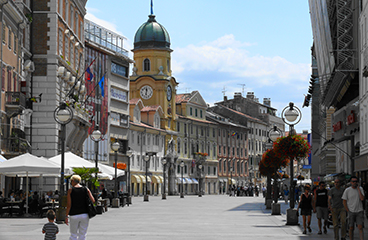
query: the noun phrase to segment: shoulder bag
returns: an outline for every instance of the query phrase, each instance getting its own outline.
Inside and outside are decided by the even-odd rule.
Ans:
[[[89,196],[87,188],[85,188],[86,192],[86,202],[88,209],[88,214],[90,219],[96,216],[97,213],[96,208],[92,202]]]

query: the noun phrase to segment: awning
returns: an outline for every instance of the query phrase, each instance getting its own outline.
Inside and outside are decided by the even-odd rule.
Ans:
[[[335,174],[330,174],[325,176],[324,179],[324,181],[332,181],[333,180],[335,176],[339,175],[339,173],[333,173]]]
[[[223,179],[219,179],[219,182],[222,183],[225,181]]]
[[[183,184],[187,184],[186,180],[185,180],[185,178],[182,179],[181,177],[178,178],[178,182],[176,183],[181,184],[183,182]],[[182,181],[183,180],[183,181]]]
[[[198,182],[195,178],[191,178],[193,184],[198,184]]]
[[[188,184],[192,184],[193,183],[191,179],[189,178],[185,178],[185,179]]]
[[[236,185],[236,180],[234,179],[230,179],[229,177],[228,181],[229,179],[229,184]]]
[[[131,182],[134,183],[141,183],[141,177],[140,179],[139,175],[132,174],[131,177]]]
[[[143,183],[146,183],[146,175],[139,175],[141,179],[142,184]],[[151,182],[151,180],[150,176],[147,176],[147,181],[150,182]]]
[[[162,184],[164,181],[164,180],[162,176],[158,176],[160,179]]]
[[[161,181],[161,178],[160,180],[159,176],[152,175],[151,177],[153,178],[151,178],[153,183],[159,183],[160,185]]]

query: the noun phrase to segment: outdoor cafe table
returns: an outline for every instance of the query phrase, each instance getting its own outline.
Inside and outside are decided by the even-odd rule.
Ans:
[[[4,202],[9,206],[10,206],[10,212],[9,212],[12,217],[13,210],[13,206],[14,206],[18,205],[21,210],[21,204],[24,202],[22,201],[8,201]]]

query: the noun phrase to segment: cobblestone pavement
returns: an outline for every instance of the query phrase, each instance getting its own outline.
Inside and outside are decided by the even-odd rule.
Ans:
[[[333,232],[331,227],[327,234],[317,235],[318,228],[315,214],[312,218],[312,234],[303,235],[300,226],[285,226],[286,220],[285,212],[288,207],[284,202],[280,201],[282,215],[271,215],[271,211],[265,209],[264,198],[260,197],[229,197],[225,195],[205,195],[201,198],[196,196],[186,196],[182,199],[178,196],[168,196],[167,200],[161,200],[160,196],[150,196],[149,202],[143,202],[143,197],[136,197],[132,198],[133,203],[130,207],[118,208],[109,208],[107,212],[90,220],[87,238],[88,240],[133,239],[158,239],[162,240],[169,239],[179,240],[184,239],[228,239],[232,240],[243,239],[254,239],[259,240],[268,239],[333,239]],[[0,240],[32,240],[44,238],[41,229],[46,220],[45,218],[0,218]],[[56,239],[69,239],[69,227],[64,224],[59,225],[60,232]],[[365,229],[366,237],[368,237],[367,229]]]

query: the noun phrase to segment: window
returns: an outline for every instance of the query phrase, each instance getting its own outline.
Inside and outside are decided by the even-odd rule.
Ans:
[[[199,116],[198,115],[198,109],[195,109],[195,117]]]
[[[3,67],[2,70],[2,80],[3,78],[2,85],[2,90],[5,91],[5,80],[4,82],[5,76],[5,67]]]
[[[73,43],[74,42],[70,41],[70,60],[71,66],[74,66],[74,54]]]
[[[8,28],[8,48],[11,49],[12,39],[12,33],[11,28]]]
[[[205,128],[201,127],[201,136],[204,136],[204,129]]]
[[[65,54],[64,59],[67,60],[69,55],[69,50],[68,46],[69,44],[68,37],[66,34],[64,40],[65,41],[64,44],[64,52]]]
[[[181,151],[181,142],[179,138],[177,142],[177,147],[178,149],[177,150],[180,155]]]
[[[207,147],[207,153],[210,154],[210,144],[208,144]]]
[[[193,125],[190,126],[191,130],[191,134],[193,134]]]
[[[63,0],[59,0],[58,2],[59,12],[60,15],[63,16]]]
[[[188,172],[188,166],[186,164],[184,167],[184,174],[187,174]]]
[[[218,174],[217,173],[217,168],[215,166],[213,169],[214,175]]]
[[[177,122],[177,132],[180,132],[180,122]]]
[[[188,143],[184,142],[184,154],[187,154],[187,144]]]
[[[200,118],[203,118],[203,112],[204,111],[200,110]]]
[[[215,128],[211,129],[214,131],[212,131],[213,133],[213,137],[215,137],[215,132],[216,134]]]
[[[177,173],[180,174],[181,173],[180,168],[181,168],[179,164],[177,166]]]
[[[211,169],[209,165],[208,168],[208,175],[211,175],[211,170],[209,169]]]
[[[76,10],[75,15],[75,33],[78,37],[79,30],[78,17],[78,13]]]
[[[167,63],[167,70],[169,74],[170,72],[170,60],[168,58]]]
[[[150,60],[146,58],[145,60],[144,58],[143,65],[143,71],[150,71]]]
[[[186,135],[187,131],[187,125],[188,124],[184,123],[184,132]]]
[[[16,55],[17,51],[17,39],[15,35],[14,36],[14,52]]]
[[[8,69],[7,74],[7,91],[9,91],[10,93],[11,89],[11,71],[12,70]]]
[[[191,106],[190,109],[190,115],[193,115],[193,110]]]
[[[219,172],[221,172],[222,168],[222,162],[223,161],[219,160]],[[215,175],[216,175],[216,174],[215,173]]]
[[[6,44],[6,27],[4,22],[2,22],[2,35],[3,43]]]
[[[216,158],[216,145],[214,145],[213,148],[213,158]]]
[[[63,30],[61,29],[59,29],[59,54],[62,55],[63,53],[62,54],[63,50]]]
[[[75,69],[78,70],[79,63],[79,59],[78,50],[79,49],[75,48],[75,55],[74,53],[75,57]]]
[[[135,164],[134,157],[136,156],[132,155],[130,159],[132,167],[133,165],[133,168]]]

